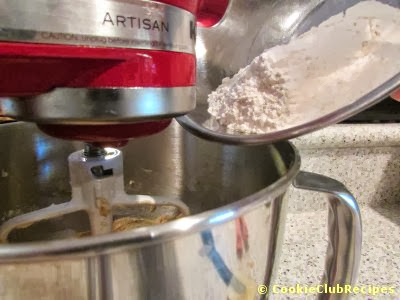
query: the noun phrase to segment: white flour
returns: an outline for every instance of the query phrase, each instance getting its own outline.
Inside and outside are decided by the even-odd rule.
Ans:
[[[260,134],[301,124],[315,119],[353,102],[400,72],[400,10],[376,1],[364,1],[347,10],[344,14],[336,15],[302,35],[291,40],[290,44],[273,47],[254,59],[251,64],[241,70],[231,78],[225,78],[219,88],[208,96],[209,112],[229,132],[238,132],[248,134],[256,133]]]

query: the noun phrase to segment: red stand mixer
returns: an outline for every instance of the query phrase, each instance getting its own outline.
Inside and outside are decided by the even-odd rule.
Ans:
[[[0,0],[0,115],[37,123],[41,130],[54,137],[83,141],[87,143],[85,150],[72,154],[69,160],[72,189],[82,190],[74,201],[80,204],[75,207],[54,205],[48,208],[14,218],[3,224],[0,234],[6,240],[9,231],[46,218],[51,218],[79,208],[88,211],[91,221],[93,234],[110,232],[112,220],[107,212],[116,204],[126,205],[149,204],[174,207],[176,214],[188,214],[187,208],[179,200],[152,199],[135,196],[129,201],[120,195],[122,170],[122,156],[120,151],[105,146],[123,146],[129,139],[153,134],[165,129],[174,117],[188,113],[195,108],[195,79],[196,71],[195,42],[197,25],[207,27],[215,25],[223,16],[229,4],[229,0],[163,0],[157,1],[135,0],[68,1],[34,0]]]

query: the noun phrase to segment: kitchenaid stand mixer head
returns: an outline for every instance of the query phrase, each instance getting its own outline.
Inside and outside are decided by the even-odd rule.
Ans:
[[[69,158],[70,173],[73,196],[71,202],[53,206],[12,219],[2,226],[0,232],[2,239],[6,240],[9,232],[16,228],[22,228],[40,220],[52,218],[78,210],[87,210],[90,219],[92,235],[112,231],[112,213],[116,206],[146,207],[151,209],[135,209],[134,213],[149,214],[155,217],[171,213],[176,216],[189,214],[187,208],[181,201],[147,196],[128,196],[123,193],[122,156],[121,151],[106,146],[123,146],[129,139],[154,134],[166,128],[173,118],[187,113],[195,108],[195,83],[196,63],[195,52],[196,24],[207,26],[215,25],[222,17],[228,5],[228,0],[215,1],[201,0],[184,1],[180,0],[147,1],[143,0],[62,1],[40,0],[28,1],[18,0],[12,1],[0,0],[0,115],[37,123],[40,129],[50,135],[60,138],[83,141],[87,143],[86,149],[72,154]]]

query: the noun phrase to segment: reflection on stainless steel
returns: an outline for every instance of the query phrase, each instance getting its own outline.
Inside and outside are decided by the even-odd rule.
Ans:
[[[178,198],[187,204],[193,215],[165,224],[126,232],[72,240],[47,241],[18,244],[4,244],[0,246],[0,279],[7,289],[0,291],[1,299],[13,299],[49,297],[60,299],[104,299],[135,299],[224,299],[256,294],[255,287],[259,284],[269,285],[276,270],[286,212],[286,190],[299,172],[300,162],[296,149],[287,142],[249,147],[224,145],[203,140],[184,131],[175,123],[161,134],[132,141],[125,149],[124,172],[125,188],[128,193],[158,195]],[[82,148],[81,144],[58,140],[44,136],[32,124],[17,123],[0,126],[0,169],[8,173],[8,177],[0,177],[0,193],[1,197],[0,216],[2,220],[56,203],[67,202],[70,197],[67,168],[64,162],[72,150]],[[359,253],[360,239],[358,210],[353,209],[352,220],[344,206],[336,205],[337,211],[330,223],[330,237],[343,241],[352,237],[354,242],[333,247],[332,262],[348,261],[339,272],[328,268],[328,282],[335,282],[339,273],[343,274],[343,283],[353,282],[358,262],[355,255],[352,261],[343,251]],[[78,226],[82,220],[74,216],[37,226],[35,230],[46,233]],[[309,180],[314,178],[300,173],[295,181],[303,188],[320,189],[326,192],[345,192],[325,179],[324,188]],[[44,155],[48,164],[53,165],[54,172],[48,177],[37,177]],[[37,150],[35,144],[39,137],[42,144],[48,145],[46,154]],[[343,233],[338,226],[344,222],[351,225]],[[22,241],[19,236],[13,236],[15,242]],[[41,273],[40,278],[31,274]],[[354,203],[349,197],[348,204]],[[36,157],[40,153],[41,161]]]
[[[178,118],[179,122],[187,129],[198,136],[215,141],[233,144],[251,144],[270,143],[295,137],[341,121],[357,113],[378,102],[400,85],[400,73],[395,76],[373,91],[347,106],[313,121],[294,127],[265,134],[253,135],[226,134],[222,128],[215,131],[202,126],[210,117],[207,111],[208,106],[207,101],[208,94],[219,86],[223,78],[233,75],[251,62],[253,58],[262,53],[264,49],[287,42],[291,38],[307,31],[312,27],[318,25],[329,17],[338,13],[361,1],[359,0],[344,1],[340,0],[291,1],[271,0],[266,1],[260,0],[251,1],[243,0],[232,0],[229,10],[226,14],[225,19],[217,26],[210,29],[198,29],[198,44],[196,48],[202,50],[197,53],[198,71],[197,96],[197,108],[189,114]],[[399,0],[379,0],[396,7],[400,7]]]
[[[190,53],[194,53],[194,41],[189,34],[191,22],[195,22],[195,17],[187,11],[166,4],[141,0],[120,1],[122,0],[94,1],[76,0],[72,2],[67,0],[60,0],[56,1],[44,0],[29,1],[19,0],[10,1],[2,0],[0,4],[0,40],[24,42],[31,42],[49,44],[63,44],[110,47],[118,47],[142,49],[165,50]]]
[[[354,198],[351,194],[340,182],[324,176],[306,172],[300,172],[296,177],[294,181],[294,186],[303,189],[327,193],[329,194],[329,228],[328,232],[329,236],[329,240],[326,261],[325,271],[322,283],[329,286],[344,285],[349,284],[354,285],[357,278],[361,256],[362,233],[361,218],[359,208]],[[334,296],[327,294],[322,294],[319,299],[345,299],[350,297],[350,295],[342,295]]]
[[[51,92],[28,98],[0,98],[0,110],[3,115],[14,117],[21,117],[28,121],[52,123],[52,122],[61,123],[66,120],[68,124],[74,123],[85,124],[90,124],[94,123],[99,124],[103,122],[112,123],[128,122],[165,117],[172,117],[185,114],[195,108],[195,91],[194,87],[177,87],[173,88],[134,88],[112,89],[98,89],[58,88]]]

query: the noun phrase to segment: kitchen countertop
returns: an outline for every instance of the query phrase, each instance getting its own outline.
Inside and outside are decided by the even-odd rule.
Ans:
[[[340,124],[332,126],[319,130],[298,138],[291,140],[299,150],[322,149],[333,148],[384,147],[394,146],[400,147],[400,123],[380,123],[376,124]]]
[[[355,196],[360,206],[363,224],[363,244],[359,275],[357,285],[390,286],[395,287],[397,296],[382,295],[378,296],[358,295],[352,299],[400,299],[400,184],[400,160],[396,159],[400,149],[400,124],[346,125],[333,126],[294,140],[295,145],[299,148],[302,159],[302,169],[327,175],[343,182]],[[275,283],[282,286],[309,285],[318,285],[322,277],[327,245],[327,206],[320,193],[307,192],[291,189],[289,195],[289,209],[278,274]],[[305,295],[273,296],[273,299],[305,299]],[[306,299],[315,299],[314,295]]]

